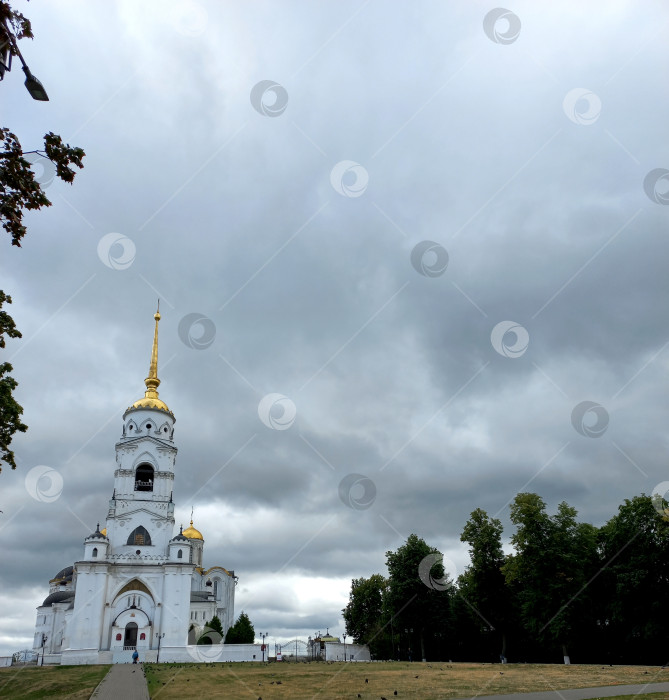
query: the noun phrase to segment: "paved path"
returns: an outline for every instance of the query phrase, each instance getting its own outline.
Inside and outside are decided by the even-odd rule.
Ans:
[[[150,700],[146,681],[144,676],[142,664],[114,664],[90,698],[97,700]]]
[[[628,685],[622,685],[588,688],[534,692],[501,695],[475,696],[477,700],[560,700],[585,700],[591,698],[610,697],[643,693],[669,692],[669,681],[660,683],[655,683]]]

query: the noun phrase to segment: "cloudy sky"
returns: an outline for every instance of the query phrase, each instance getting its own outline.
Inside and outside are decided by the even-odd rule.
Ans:
[[[51,129],[88,154],[73,186],[54,180],[41,162],[34,165],[54,206],[26,217],[29,231],[21,250],[1,239],[2,288],[15,299],[11,310],[24,338],[7,343],[29,432],[14,439],[19,469],[1,473],[0,654],[31,646],[36,611],[54,574],[83,555],[82,539],[106,518],[124,409],[144,393],[157,297],[161,297],[160,394],[177,417],[176,526],[191,516],[204,535],[206,565],[221,564],[240,576],[235,605],[275,641],[326,630],[340,634],[351,578],[385,571],[385,554],[414,532],[444,552],[455,575],[469,563],[459,533],[476,506],[501,518],[510,537],[509,503],[520,490],[537,491],[553,510],[564,499],[595,525],[605,522],[623,501],[669,479],[667,454],[669,189],[669,103],[666,88],[669,7],[660,2],[513,2],[506,11],[493,3],[464,0],[402,3],[350,0],[331,2],[15,2],[32,20],[36,40],[20,43],[25,58],[50,95],[49,103],[34,102],[26,92],[18,62],[0,85],[2,120],[31,151]],[[36,482],[37,466],[54,471]]]

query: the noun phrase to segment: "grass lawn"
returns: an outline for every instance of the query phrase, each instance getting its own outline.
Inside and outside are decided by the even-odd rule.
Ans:
[[[165,700],[198,697],[224,697],[257,700],[297,700],[311,698],[319,700],[355,700],[359,694],[363,700],[378,700],[382,697],[392,700],[396,697],[417,700],[428,700],[508,693],[669,681],[669,671],[656,667],[626,666],[510,664],[426,663],[391,662],[369,663],[282,663],[262,664],[258,663],[194,664],[144,664],[152,700]],[[648,694],[651,700],[669,699],[669,694]],[[633,696],[637,700],[647,696]]]
[[[78,700],[88,700],[96,687],[109,670],[110,665],[96,665],[94,666],[47,666],[43,667],[31,666],[0,668],[0,698],[10,698],[14,700],[32,700],[70,698]]]

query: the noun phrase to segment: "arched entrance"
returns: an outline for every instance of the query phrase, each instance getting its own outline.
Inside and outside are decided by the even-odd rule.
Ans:
[[[134,622],[129,622],[125,628],[124,647],[136,647],[137,643],[138,625]]]

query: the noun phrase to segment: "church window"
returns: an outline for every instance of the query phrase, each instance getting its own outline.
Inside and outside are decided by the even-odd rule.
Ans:
[[[154,470],[152,466],[148,464],[142,464],[137,467],[135,484],[134,489],[136,491],[153,491],[154,477]]]
[[[98,555],[98,550],[97,548],[93,548],[92,552],[92,556],[96,558]]]
[[[218,580],[215,580],[214,583],[214,595],[215,599],[219,600],[219,594],[218,596],[219,590],[219,584]]]
[[[183,552],[180,548],[180,550],[178,550],[177,558],[181,559],[183,556]]]
[[[143,526],[139,526],[130,533],[127,541],[127,545],[134,545],[151,546],[151,538],[149,532]],[[135,553],[139,554],[141,552],[139,550]]]
[[[149,430],[151,429],[152,425],[149,423],[146,424],[146,429]]]

